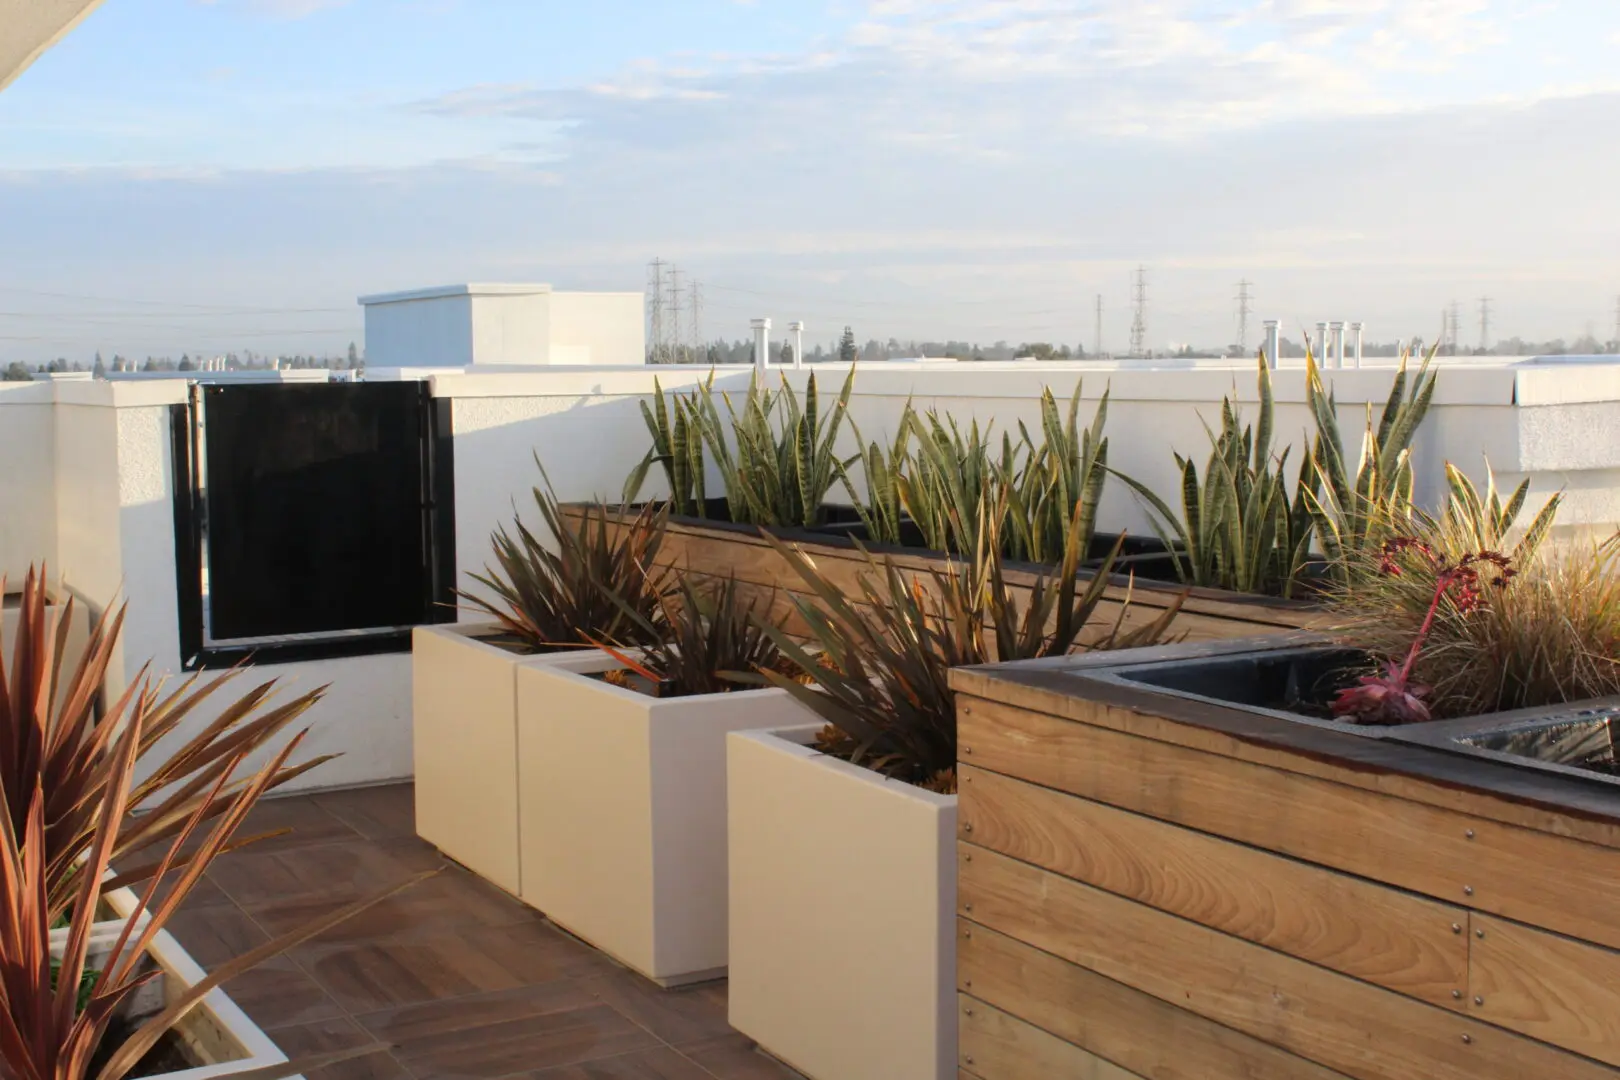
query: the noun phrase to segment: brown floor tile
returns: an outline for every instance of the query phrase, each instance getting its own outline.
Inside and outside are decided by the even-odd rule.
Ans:
[[[260,836],[246,849],[256,854],[317,844],[361,838],[359,833],[316,803],[308,796],[288,795],[263,798],[250,812],[234,836],[236,843]]]
[[[366,1029],[393,1045],[396,1058],[417,1076],[446,1079],[512,1076],[551,1067],[614,1057],[659,1046],[656,1038],[612,1009],[593,1000],[572,982],[564,981],[502,994],[482,995],[407,1007],[359,1018]]]
[[[384,899],[353,918],[326,931],[316,940],[323,944],[399,941],[454,932],[468,932],[481,928],[541,923],[540,915],[504,893],[454,866]],[[347,895],[309,895],[289,901],[250,905],[245,909],[273,934],[284,933],[361,898],[362,893],[352,892]]]
[[[713,1080],[712,1074],[666,1046],[612,1058],[542,1070],[528,1075],[531,1080]]]
[[[202,879],[193,886],[185,899],[184,907],[190,909],[231,903],[230,899],[218,885],[205,873]],[[171,889],[180,872],[176,871],[166,876],[164,881],[160,883],[154,895],[153,905],[161,904],[170,894]],[[137,894],[143,896],[150,882],[141,882],[133,887]]]
[[[294,1063],[331,1053],[368,1046],[379,1047],[375,1052],[302,1073],[306,1080],[411,1080],[410,1074],[377,1039],[352,1020],[342,1017],[267,1030],[267,1034]]]
[[[266,851],[253,849],[224,856],[210,868],[209,877],[234,901],[251,912],[258,905],[309,900],[339,905],[404,880],[421,871],[446,864],[428,845],[408,840],[374,842],[356,838],[348,841]]]
[[[720,1080],[805,1080],[800,1074],[758,1050],[753,1042],[741,1034],[732,1033],[679,1047],[680,1052],[701,1066]]]
[[[196,907],[186,906],[172,916],[165,926],[204,969],[211,969],[269,941],[270,937],[255,921],[234,904],[224,903]]]
[[[320,793],[310,796],[315,803],[367,839],[378,840],[415,837],[414,788],[409,783]]]
[[[727,1005],[723,983],[712,983],[691,987],[665,990],[627,969],[610,974],[583,979],[580,985],[590,994],[654,1033],[663,1041],[673,1044],[687,1043],[732,1032],[727,1020]]]
[[[289,959],[282,957],[267,962],[226,983],[225,992],[260,1026],[266,1028],[323,1020],[340,1016],[343,1010],[321,987],[318,983]]]

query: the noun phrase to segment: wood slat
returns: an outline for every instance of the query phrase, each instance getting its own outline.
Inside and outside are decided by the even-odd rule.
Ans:
[[[1468,939],[1461,931],[1468,918],[1466,911],[1318,867],[965,765],[960,771],[959,828],[978,845],[1237,936],[1447,1008],[1464,1008],[1457,995],[1468,983]]]
[[[1163,717],[1138,708],[1121,707],[1087,699],[1083,686],[1065,676],[1119,663],[1117,654],[1089,653],[1000,666],[953,670],[952,687],[989,708],[1028,710],[1301,773],[1538,831],[1620,849],[1620,806],[1611,798],[1589,800],[1595,805],[1608,804],[1612,812],[1587,814],[1499,796],[1482,790],[1393,769],[1386,753],[1382,767],[1370,767],[1363,759],[1372,755],[1372,739],[1358,753],[1337,757],[1307,753],[1253,739],[1237,738],[1216,726]],[[1137,651],[1143,662],[1244,651],[1268,647],[1266,636],[1161,646]],[[1304,645],[1325,643],[1316,632],[1296,631],[1275,640]],[[1032,676],[1043,681],[1043,686],[1015,680]]]
[[[1620,1065],[1620,953],[1488,916],[1474,916],[1469,1005],[1473,1016],[1615,1065]]]
[[[1610,946],[1620,946],[1620,905],[1615,902],[1615,883],[1620,881],[1620,851],[1473,817],[1346,785],[968,697],[959,704],[959,738],[964,762],[1071,794],[1470,907]]]
[[[958,888],[963,908],[976,921],[1078,965],[1361,1080],[1521,1080],[1554,1076],[1566,1080],[1617,1080],[1619,1072],[1537,1042],[1351,978],[1050,873],[981,848],[964,865]]]
[[[1305,1060],[1247,1034],[1219,1024],[963,918],[957,925],[958,985],[961,990],[1018,1016],[1070,1043],[1153,1080],[1344,1080],[1343,1074]]]
[[[1038,1078],[1061,1078],[1065,1080],[1144,1080],[1141,1076],[1090,1053],[971,996],[962,995],[959,1004],[960,1051],[962,1067],[972,1069],[981,1080],[1034,1080]]]

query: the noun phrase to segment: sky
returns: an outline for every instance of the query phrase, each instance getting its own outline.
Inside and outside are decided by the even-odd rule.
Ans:
[[[1447,303],[1461,304],[1463,344],[1478,343],[1480,298],[1490,297],[1489,339],[1614,334],[1620,292],[1620,3],[1606,0],[473,0],[110,0],[0,96],[0,362],[237,350],[334,353],[363,338],[358,295],[462,281],[541,281],[562,288],[642,290],[654,256],[702,283],[704,335],[743,338],[752,315],[807,322],[809,342],[832,342],[847,323],[866,338],[1050,341],[1093,346],[1099,295],[1104,348],[1125,349],[1134,270],[1147,266],[1147,341],[1154,349],[1235,342],[1238,281],[1252,281],[1251,347],[1264,317],[1281,318],[1285,334],[1322,319],[1364,320],[1369,341],[1435,335]]]

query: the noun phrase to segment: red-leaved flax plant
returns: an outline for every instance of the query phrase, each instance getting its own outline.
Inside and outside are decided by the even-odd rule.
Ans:
[[[1410,555],[1431,569],[1434,576],[1432,595],[1426,613],[1403,659],[1384,660],[1381,673],[1360,677],[1355,685],[1339,691],[1331,705],[1334,715],[1355,723],[1371,725],[1400,725],[1428,721],[1432,716],[1427,702],[1432,688],[1413,681],[1414,668],[1443,604],[1448,601],[1458,613],[1465,616],[1477,609],[1483,601],[1481,569],[1495,570],[1488,583],[1499,590],[1517,574],[1508,557],[1493,551],[1468,552],[1453,563],[1436,554],[1429,545],[1409,536],[1389,540],[1384,547],[1379,571],[1388,576],[1403,576],[1402,557]]]
[[[63,680],[61,653],[67,638],[67,613],[49,634],[44,576],[28,574],[9,671],[0,659],[0,1080],[88,1080],[97,1061],[96,1080],[119,1080],[215,987],[421,880],[412,878],[337,910],[218,967],[200,982],[166,995],[169,1003],[119,1044],[103,1046],[111,1022],[124,1016],[137,990],[163,974],[145,961],[148,949],[218,856],[240,845],[234,837],[261,796],[319,763],[287,764],[309,730],[297,732],[255,772],[244,772],[244,760],[321,697],[318,690],[272,710],[263,708],[275,684],[267,682],[234,701],[139,784],[134,780],[140,757],[231,677],[163,694],[144,673],[105,711],[98,707],[100,682],[122,622],[122,612],[97,622],[84,660]],[[99,931],[105,891],[144,880],[140,902],[109,946]],[[239,1075],[264,1080],[311,1070],[377,1049],[364,1047],[324,1057],[257,1068]],[[145,866],[113,869],[113,859],[146,850],[162,853]],[[65,921],[65,943],[53,950],[52,930]]]
[[[124,621],[122,606],[93,623],[82,660],[70,670],[63,661],[71,620],[79,614],[71,598],[53,619],[45,572],[29,570],[21,596],[15,641],[0,640],[0,787],[11,829],[18,837],[25,835],[37,783],[42,801],[42,857],[51,915],[60,918],[79,890],[83,856],[97,834],[101,796],[113,779],[113,746],[141,692],[142,725],[133,753],[145,777],[126,792],[111,858],[118,868],[114,885],[138,884],[156,869],[151,856],[200,809],[204,821],[222,814],[247,781],[216,786],[234,762],[266,746],[322,697],[319,689],[281,703],[273,702],[276,680],[264,681],[226,704],[190,738],[156,761],[151,752],[210,700],[245,674],[241,668],[207,680],[193,675],[166,692],[149,691],[145,667],[120,697],[103,708],[102,687]],[[330,756],[280,766],[267,785],[273,790],[328,760]]]

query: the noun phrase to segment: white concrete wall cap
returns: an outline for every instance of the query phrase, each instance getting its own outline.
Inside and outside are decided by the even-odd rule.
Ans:
[[[54,384],[57,404],[115,408],[140,408],[184,403],[188,397],[188,381],[180,378],[150,380],[75,382]]]
[[[1620,401],[1620,357],[1604,363],[1582,362],[1558,364],[1556,358],[1530,361],[1515,369],[1515,402],[1521,406]]]
[[[552,285],[541,283],[466,283],[365,295],[357,298],[357,303],[366,306],[424,300],[471,296],[515,296],[548,294],[554,291]]]

